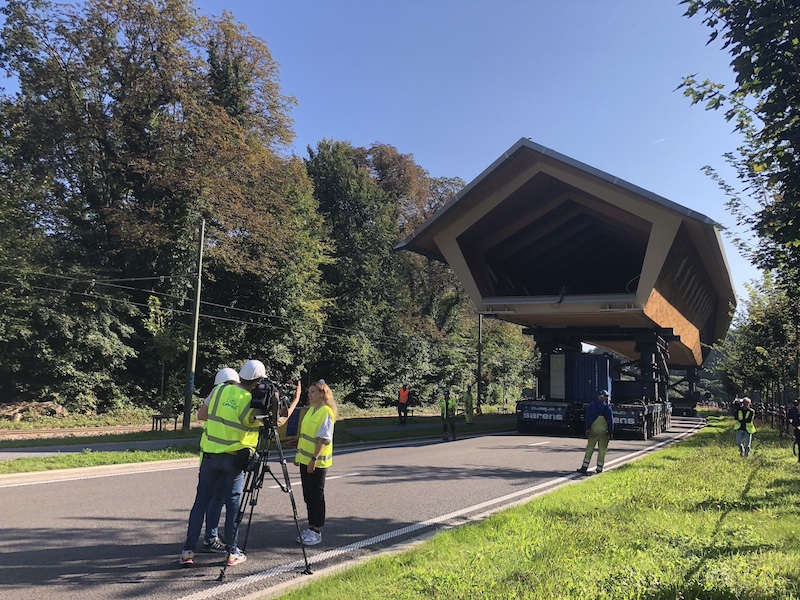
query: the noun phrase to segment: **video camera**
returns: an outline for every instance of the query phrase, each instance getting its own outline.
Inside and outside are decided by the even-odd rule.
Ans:
[[[282,411],[287,412],[296,388],[291,381],[284,384],[278,383],[266,377],[264,377],[251,392],[252,396],[250,407],[261,412],[265,419],[275,426]]]

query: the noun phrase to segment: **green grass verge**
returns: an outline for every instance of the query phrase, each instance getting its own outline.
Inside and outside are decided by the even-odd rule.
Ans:
[[[709,426],[691,439],[600,476],[566,487],[478,523],[441,533],[411,552],[382,557],[281,596],[293,600],[323,597],[327,600],[382,599],[465,599],[487,598],[520,599],[648,599],[771,600],[800,598],[800,466],[792,455],[789,440],[768,429],[756,432],[752,457],[742,460],[734,446],[731,419],[711,416]]]
[[[96,452],[86,449],[78,453],[65,453],[59,456],[31,458],[22,458],[0,462],[0,474],[9,474],[72,468],[159,461],[193,457],[198,456],[199,452],[196,444],[192,445],[182,445],[156,450],[139,450],[131,449],[124,451],[102,452]]]
[[[43,447],[61,445],[81,445],[103,443],[139,441],[183,439],[192,440],[199,440],[202,432],[202,427],[195,427],[187,431],[180,429],[176,431],[169,430],[159,431],[147,431],[111,434],[78,436],[38,438],[11,440],[0,440],[0,449],[7,449],[33,447]]]

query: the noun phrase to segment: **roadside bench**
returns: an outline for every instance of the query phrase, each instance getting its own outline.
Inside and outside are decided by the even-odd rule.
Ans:
[[[165,422],[168,423],[171,419],[173,422],[173,430],[177,430],[177,427],[179,415],[175,414],[153,414],[152,417],[152,431],[159,431],[164,430],[164,426]]]

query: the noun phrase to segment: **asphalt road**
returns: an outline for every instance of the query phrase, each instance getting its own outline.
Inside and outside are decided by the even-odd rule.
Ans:
[[[0,597],[18,600],[79,598],[93,600],[139,597],[188,600],[237,598],[306,580],[310,576],[299,573],[305,565],[294,522],[290,494],[282,493],[268,474],[254,509],[246,543],[248,562],[228,568],[225,582],[216,581],[222,569],[222,555],[197,554],[194,568],[180,568],[178,562],[197,479],[197,460],[190,459],[145,465],[109,467],[32,475],[0,477],[0,497],[6,542],[0,546]],[[585,440],[578,438],[496,434],[445,442],[431,440],[337,449],[326,487],[328,514],[322,545],[307,549],[309,565],[317,575],[325,569],[418,539],[581,479],[574,471],[580,464]],[[613,440],[606,461],[607,470],[689,435],[699,427],[697,421],[674,419],[672,430],[648,441]],[[288,468],[301,524],[305,528],[305,510],[296,467],[289,464]],[[269,467],[282,482],[284,473],[273,450]]]

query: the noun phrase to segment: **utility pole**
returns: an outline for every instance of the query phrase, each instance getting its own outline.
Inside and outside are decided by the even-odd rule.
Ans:
[[[478,315],[478,330],[477,365],[477,413],[482,415],[482,342],[483,314],[479,312]]]
[[[192,333],[189,343],[186,378],[187,382],[186,386],[183,421],[183,430],[189,430],[191,425],[192,404],[194,388],[197,348],[197,341],[199,325],[201,282],[204,239],[205,221],[201,219],[199,229],[199,238],[196,262],[196,279],[194,285],[193,311]]]

